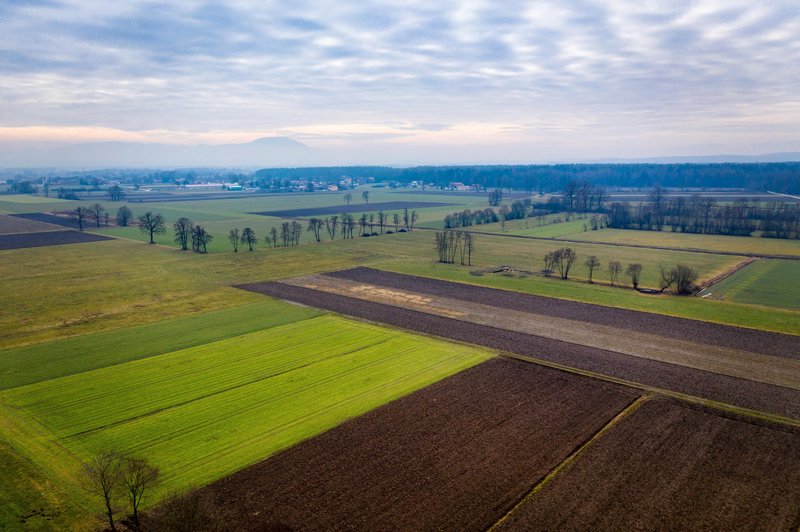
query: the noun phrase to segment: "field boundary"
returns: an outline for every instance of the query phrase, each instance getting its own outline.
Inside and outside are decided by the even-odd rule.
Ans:
[[[699,286],[699,290],[695,293],[698,295],[712,287],[716,284],[724,280],[758,260],[756,257],[750,257],[742,261],[729,270],[702,282]]]
[[[656,246],[641,244],[627,244],[611,242],[595,241],[586,241],[556,237],[541,237],[526,235],[521,235],[476,231],[462,227],[454,229],[472,233],[477,235],[536,240],[543,241],[572,243],[576,244],[634,248],[693,253],[697,253],[727,256],[739,256],[757,258],[764,258],[794,260],[800,260],[800,256],[743,252],[735,252],[717,251],[699,248],[681,248],[662,246]],[[445,230],[421,225],[416,228],[421,230],[436,231],[440,231]],[[759,237],[749,237],[752,238],[761,238]]]
[[[544,477],[540,480],[499,519],[489,528],[487,532],[493,531],[511,516],[517,509],[530,500],[530,498],[540,491],[556,476],[570,467],[574,461],[578,459],[593,443],[602,437],[617,424],[628,417],[646,402],[652,398],[652,395],[648,394],[637,397],[633,400],[602,427],[585,441],[581,443],[561,462]]]

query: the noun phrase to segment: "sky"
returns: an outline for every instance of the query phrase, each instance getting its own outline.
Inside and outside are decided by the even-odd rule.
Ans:
[[[212,144],[247,142],[264,136],[285,136],[306,144],[330,164],[518,163],[682,155],[751,154],[800,150],[800,1],[504,1],[231,0],[224,2],[109,0],[0,0],[0,149],[100,141]]]

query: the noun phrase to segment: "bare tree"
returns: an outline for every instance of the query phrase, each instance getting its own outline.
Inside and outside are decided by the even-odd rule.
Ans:
[[[411,212],[410,219],[410,224],[408,228],[410,230],[408,231],[412,231],[415,223],[418,221],[418,214],[416,210],[412,210]]]
[[[496,189],[489,193],[489,205],[494,207],[499,206],[503,198],[503,194],[501,189]]]
[[[207,245],[213,240],[213,236],[209,233],[201,226],[197,224],[193,229],[191,233],[192,247],[194,252],[200,253],[202,248],[202,253],[207,253]]]
[[[366,190],[362,192],[362,197],[363,201],[367,204],[369,203],[369,191],[366,191]]]
[[[350,193],[346,193],[343,197],[345,203],[349,206],[352,200],[352,194]]]
[[[133,513],[133,523],[136,530],[141,530],[138,510],[142,500],[146,492],[150,491],[158,484],[159,478],[159,469],[142,458],[130,457],[125,459],[124,467],[122,469],[122,477],[121,481],[131,506]]]
[[[278,232],[277,228],[273,226],[270,230],[268,234],[265,238],[265,243],[271,247],[278,247]]]
[[[379,210],[377,214],[378,218],[378,222],[380,230],[380,234],[384,234],[384,228],[388,220],[386,214],[383,210]]]
[[[89,207],[89,213],[92,219],[94,219],[96,223],[96,227],[100,228],[100,224],[105,210],[104,206],[99,203],[95,203]]]
[[[618,261],[610,261],[608,265],[609,272],[610,276],[610,282],[613,287],[617,283],[622,270],[622,264]]]
[[[677,293],[681,295],[685,295],[693,293],[694,289],[694,283],[699,275],[693,267],[683,264],[679,264],[669,270],[665,270],[662,266],[660,273],[661,274],[660,287],[662,292],[675,283]]]
[[[107,192],[111,201],[116,202],[121,201],[125,197],[125,193],[120,186],[115,184],[109,188]]]
[[[393,217],[394,231],[397,232],[399,228],[400,222],[400,217],[399,213],[395,212],[394,214],[393,212]]]
[[[133,216],[133,214],[129,207],[123,204],[117,211],[116,218],[116,222],[118,226],[128,226],[129,222]]]
[[[339,215],[334,215],[325,219],[325,226],[331,240],[334,240],[336,235],[339,219]],[[344,224],[345,217],[349,215],[344,214],[346,215],[342,215],[342,223]]]
[[[554,252],[554,264],[558,270],[562,279],[567,279],[571,268],[577,256],[576,252],[571,248],[562,248]]]
[[[258,240],[253,229],[249,227],[243,229],[241,237],[241,244],[247,244],[249,248],[249,251],[253,251],[254,246],[257,244]]]
[[[638,289],[641,274],[643,267],[641,264],[635,263],[630,263],[626,269],[626,273],[630,278],[634,289]]]
[[[73,219],[77,222],[79,226],[79,230],[83,231],[83,225],[87,218],[90,214],[90,210],[85,207],[79,206],[70,213]]]
[[[588,282],[592,284],[593,271],[601,265],[600,260],[596,256],[592,255],[586,259],[585,264],[587,266],[589,274],[588,277]]]
[[[84,485],[86,490],[95,495],[100,496],[103,500],[106,514],[111,531],[117,531],[114,519],[114,503],[118,496],[122,481],[122,471],[123,461],[121,455],[113,451],[99,453],[84,465]]]
[[[238,247],[240,239],[240,233],[238,228],[233,228],[229,233],[228,238],[232,245],[235,253],[238,252]]]
[[[143,233],[149,234],[149,243],[154,245],[154,235],[158,233],[164,233],[166,230],[164,218],[161,214],[155,214],[149,211],[138,217],[140,229]]]
[[[188,246],[194,226],[193,222],[187,218],[182,217],[172,224],[175,235],[174,241],[180,246],[181,250],[188,250]]]
[[[321,240],[320,235],[323,224],[323,220],[315,217],[309,219],[306,231],[312,231],[314,235],[316,242],[320,242]]]

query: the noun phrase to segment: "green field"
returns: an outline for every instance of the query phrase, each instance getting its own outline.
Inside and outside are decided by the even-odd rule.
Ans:
[[[85,496],[75,484],[81,461],[108,449],[145,456],[162,470],[160,493],[202,484],[229,473],[371,409],[489,358],[489,352],[330,316],[322,316],[151,357],[7,390],[0,394],[5,440],[47,472],[60,472],[64,496],[85,508]],[[3,514],[1,523],[12,517]]]
[[[727,278],[704,291],[702,295],[715,299],[740,303],[800,310],[800,261],[771,259],[765,259],[756,261]]]

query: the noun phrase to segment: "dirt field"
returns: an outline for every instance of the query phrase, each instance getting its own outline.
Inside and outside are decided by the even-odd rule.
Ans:
[[[109,240],[110,237],[94,234],[68,230],[63,231],[53,231],[33,233],[10,234],[0,235],[0,250],[5,250],[25,248],[72,244],[105,240]]]
[[[800,432],[777,426],[738,419],[727,418],[671,401],[656,399],[646,403],[588,447],[572,466],[560,473],[512,513],[498,528],[504,530],[536,530],[540,529],[585,530],[786,530],[800,526]]]
[[[293,529],[336,530],[469,530],[486,529],[508,512],[537,482],[639,396],[634,390],[514,360],[493,359],[375,410],[200,490],[201,495],[217,512],[229,515],[228,529],[258,530],[279,524]]]
[[[380,210],[387,211],[396,211],[406,208],[410,209],[440,207],[457,205],[452,203],[432,202],[394,201],[392,202],[383,202],[367,204],[365,203],[356,203],[348,205],[343,204],[341,205],[311,208],[276,211],[269,211],[250,213],[259,215],[283,218],[290,218],[340,214],[344,212],[351,213],[371,212],[375,213]]]
[[[330,276],[414,292],[478,302],[488,305],[641,332],[672,338],[679,332],[680,337],[698,342],[770,355],[800,359],[800,337],[741,328],[655,314],[601,306],[527,294],[395,273],[363,267],[359,267],[325,274]]]
[[[71,218],[42,213],[23,213],[19,214],[15,214],[9,215],[18,218],[36,221],[75,229],[79,229],[77,222]]]
[[[18,217],[19,216],[0,215],[0,235],[27,233],[61,230],[64,229],[59,226]]]
[[[800,391],[793,389],[720,374],[584,346],[543,337],[392,306],[286,284],[274,282],[240,286],[245,289],[361,318],[385,323],[412,330],[485,346],[562,365],[585,370],[672,391],[792,418],[800,419]],[[612,314],[618,309],[605,308],[605,312]]]

